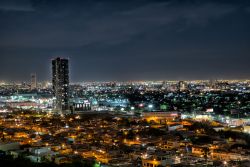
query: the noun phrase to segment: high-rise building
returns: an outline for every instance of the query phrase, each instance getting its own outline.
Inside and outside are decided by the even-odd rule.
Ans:
[[[37,88],[37,81],[36,74],[31,74],[31,90],[33,90]]]
[[[53,92],[56,99],[55,102],[55,108],[59,111],[64,111],[69,109],[69,70],[68,59],[59,58],[59,57],[53,60],[52,61],[52,75]]]
[[[183,81],[179,81],[178,86],[179,91],[185,91],[187,88],[187,83]]]

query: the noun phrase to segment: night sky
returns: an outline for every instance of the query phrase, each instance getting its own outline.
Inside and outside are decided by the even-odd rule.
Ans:
[[[59,56],[70,59],[70,69],[71,81],[108,81],[149,80],[216,79],[241,79],[250,78],[250,0],[244,0],[117,0],[0,0],[0,80],[24,81],[29,79],[31,73],[36,73],[39,80],[51,80],[51,59]]]

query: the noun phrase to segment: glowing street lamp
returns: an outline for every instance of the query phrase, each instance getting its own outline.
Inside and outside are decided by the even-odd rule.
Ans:
[[[154,107],[152,106],[154,105],[150,104],[149,103],[148,108],[152,109]]]
[[[223,163],[225,167],[227,164],[227,162],[225,161]]]
[[[141,102],[141,104],[139,104],[139,107],[142,108],[144,106]]]

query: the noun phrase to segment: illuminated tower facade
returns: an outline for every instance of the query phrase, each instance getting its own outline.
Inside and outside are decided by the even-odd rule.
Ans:
[[[52,75],[53,93],[56,99],[55,100],[55,106],[56,110],[60,111],[64,111],[69,109],[69,63],[68,59],[65,59],[59,57],[53,60],[52,61]]]
[[[187,88],[187,83],[183,81],[179,81],[178,85],[179,91],[185,91]]]

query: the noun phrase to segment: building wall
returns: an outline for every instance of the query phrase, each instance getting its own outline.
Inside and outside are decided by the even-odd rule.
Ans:
[[[19,149],[20,148],[20,144],[17,142],[13,143],[6,143],[0,144],[0,150],[4,151],[15,150]]]

